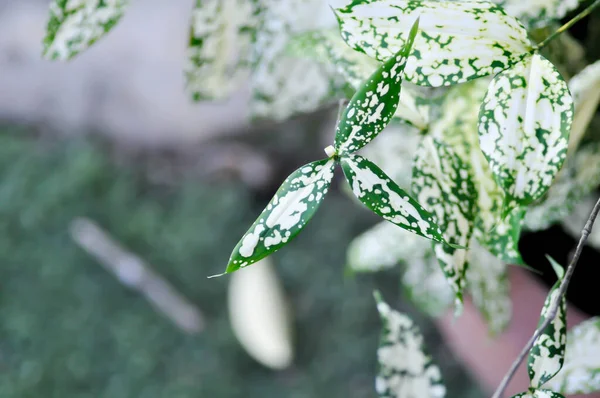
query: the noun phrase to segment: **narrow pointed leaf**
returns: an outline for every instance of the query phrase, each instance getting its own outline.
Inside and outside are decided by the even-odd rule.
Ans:
[[[516,395],[511,398],[565,398],[564,396],[556,392],[550,390],[542,389],[533,389],[533,390]]]
[[[339,75],[356,90],[360,89],[364,81],[368,80],[370,76],[381,64],[375,60],[360,52],[354,50],[345,43],[340,35],[338,28],[308,32],[296,36],[290,41],[289,52],[297,56],[307,56],[334,67]],[[419,97],[415,92],[408,87],[401,87],[399,103],[394,117],[406,122],[421,130],[425,129],[429,122],[430,101]]]
[[[226,98],[250,77],[251,66],[251,53],[262,11],[259,0],[195,0],[195,5],[192,12],[190,34],[185,72],[187,89],[195,100],[220,100]]]
[[[529,30],[543,27],[554,21],[558,21],[567,15],[567,13],[575,9],[579,6],[580,0],[554,0],[534,1],[512,0],[494,0],[494,2],[500,5],[505,9],[507,13],[518,18]]]
[[[520,205],[526,206],[542,196],[548,189],[561,168],[566,156],[569,135],[573,114],[573,102],[566,84],[554,66],[539,54],[534,54],[508,70],[501,73],[495,77],[490,85],[480,111],[479,131],[481,148],[490,165],[495,178],[506,194],[506,207],[511,208]]]
[[[569,89],[573,96],[575,112],[572,125],[569,143],[569,155],[571,156],[577,148],[585,134],[590,123],[598,108],[600,101],[600,60],[586,67],[578,74],[573,77],[569,83]]]
[[[376,165],[365,158],[357,155],[349,155],[340,159],[342,168],[355,196],[367,207],[386,220],[418,235],[440,242],[444,242],[439,226],[435,223],[433,215],[394,182]]]
[[[385,60],[402,48],[408,39],[408,29],[417,16],[421,16],[421,30],[418,35],[405,72],[408,81],[420,85],[437,87],[456,84],[488,75],[497,73],[518,61],[519,56],[532,50],[525,28],[514,17],[510,16],[500,7],[490,2],[478,1],[443,2],[424,0],[371,0],[369,1],[355,1],[344,7],[335,9],[343,36],[348,45],[378,60]]]
[[[310,163],[294,171],[284,182],[258,218],[242,238],[232,252],[226,272],[232,272],[256,262],[281,248],[299,233],[313,216],[327,193],[331,182],[335,163],[331,158]]]
[[[472,297],[473,302],[485,320],[492,335],[496,335],[504,331],[510,321],[512,313],[512,307],[509,292],[509,284],[506,264],[491,254],[480,245],[474,243],[470,245],[468,259],[469,263],[469,267],[467,271],[468,289]]]
[[[531,387],[538,389],[558,373],[562,367],[564,360],[567,330],[566,315],[566,298],[562,296],[558,311],[554,319],[535,342],[530,352],[528,363],[528,371],[531,382]],[[558,300],[559,286],[564,275],[564,271],[557,272],[559,279],[554,285],[545,301],[538,326],[544,322],[553,303]],[[562,270],[562,267],[551,260],[552,265],[556,269]]]
[[[50,15],[44,40],[43,54],[46,59],[55,60],[69,60],[92,45],[110,31],[120,20],[129,1],[125,0],[53,0],[50,6]]]
[[[474,176],[469,164],[465,162],[453,151],[451,147],[427,136],[422,142],[416,153],[413,170],[412,189],[416,196],[417,200],[433,213],[438,225],[442,226],[442,230],[445,240],[464,247],[468,246],[473,230],[473,223],[477,201],[477,193],[474,182]],[[441,244],[433,243],[433,247],[442,270],[459,301],[462,301],[462,294],[465,284],[465,274],[467,267],[467,250],[457,249]]]
[[[414,234],[400,228],[388,222],[382,222],[355,238],[349,246],[347,253],[347,263],[351,270],[358,272],[372,272],[390,268],[400,263],[410,262],[413,258],[423,256],[430,250],[430,246],[427,241]]]
[[[566,354],[563,367],[559,373],[547,383],[548,387],[561,393],[566,395],[583,394],[589,394],[600,391],[600,317],[595,317],[583,322],[570,330],[567,334]]]
[[[433,363],[431,358],[425,351],[424,340],[419,329],[409,317],[390,308],[388,304],[383,301],[380,294],[376,292],[377,308],[383,323],[383,329],[377,354],[379,365],[379,373],[376,379],[376,390],[380,398],[407,398],[411,397],[434,398],[440,398],[446,396],[446,389],[443,383],[440,369]]]
[[[370,142],[388,125],[398,106],[404,67],[406,63],[406,59],[418,30],[418,19],[412,27],[406,45],[378,68],[356,92],[348,104],[341,117],[336,131],[335,146],[338,154],[342,155],[355,152]]]

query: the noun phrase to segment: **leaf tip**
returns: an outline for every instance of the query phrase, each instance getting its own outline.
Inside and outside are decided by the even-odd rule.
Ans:
[[[551,255],[546,254],[546,257],[550,263],[553,268],[555,273],[556,273],[558,279],[561,280],[563,279],[565,272],[564,268],[555,260],[550,256]]]

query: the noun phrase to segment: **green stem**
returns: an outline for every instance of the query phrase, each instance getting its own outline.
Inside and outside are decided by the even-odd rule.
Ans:
[[[537,45],[537,50],[544,48],[547,44],[553,40],[565,31],[572,27],[575,24],[590,14],[596,7],[600,6],[600,0],[596,0],[584,10],[562,26],[557,30]]]

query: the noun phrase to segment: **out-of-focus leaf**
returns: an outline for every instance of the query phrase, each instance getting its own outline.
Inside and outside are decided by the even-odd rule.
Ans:
[[[189,44],[187,52],[187,61],[185,72],[187,89],[195,100],[220,100],[226,98],[250,77],[252,48],[254,44],[262,10],[260,0],[196,0],[192,13]]]
[[[600,318],[596,317],[587,320],[571,329],[567,334],[566,354],[563,367],[559,373],[547,383],[547,386],[565,395],[580,394],[588,394],[600,391]]]
[[[409,317],[390,308],[388,304],[383,301],[379,292],[374,292],[377,303],[377,308],[383,323],[383,329],[377,354],[379,365],[379,370],[375,385],[379,398],[407,398],[411,397],[428,398],[440,398],[446,396],[446,389],[443,383],[440,369],[433,363],[431,358],[425,351],[424,341],[419,329]]]
[[[284,182],[261,214],[235,247],[231,256],[225,273],[233,272],[256,262],[276,251],[285,245],[301,231],[317,210],[327,192],[332,179],[335,162],[331,159],[326,159],[307,164],[293,172]]]
[[[600,60],[584,68],[580,73],[573,77],[569,83],[569,88],[573,97],[575,112],[571,129],[571,135],[569,141],[569,155],[572,156],[584,136],[589,124],[596,113],[600,99]]]
[[[500,7],[490,2],[474,1],[449,2],[406,0],[370,0],[352,2],[344,7],[335,8],[344,40],[353,48],[381,61],[385,60],[402,48],[407,39],[410,26],[417,17],[421,17],[421,28],[407,65],[406,74],[407,80],[415,84],[434,87],[452,85],[499,72],[518,62],[520,56],[532,50],[525,28],[514,17],[510,16]]]
[[[514,396],[511,398],[566,398],[560,394],[550,390],[542,389],[532,389],[528,392],[525,392]]]
[[[526,206],[542,196],[548,190],[565,159],[573,113],[573,101],[566,84],[554,66],[539,54],[533,54],[511,68],[499,74],[492,80],[480,111],[479,131],[481,148],[497,181],[506,194],[504,212],[519,205]]]
[[[338,154],[342,155],[355,152],[370,142],[389,124],[398,107],[401,85],[406,58],[412,47],[413,42],[418,30],[418,18],[412,27],[405,46],[373,72],[363,85],[357,90],[342,114],[336,130],[335,145]]]
[[[577,8],[581,0],[554,0],[534,1],[512,0],[492,0],[503,7],[507,13],[517,18],[529,29],[539,28],[545,26],[554,21],[558,21],[567,15],[567,13]]]
[[[483,233],[477,232],[478,239],[483,246],[495,256],[501,260],[509,264],[524,265],[524,262],[519,251],[518,245],[523,225],[526,212],[526,208],[515,208],[505,218],[498,221],[491,230]]]
[[[112,29],[120,20],[129,1],[125,0],[53,0],[50,6],[50,13],[44,44],[43,54],[45,58],[53,60],[69,60],[92,45]]]

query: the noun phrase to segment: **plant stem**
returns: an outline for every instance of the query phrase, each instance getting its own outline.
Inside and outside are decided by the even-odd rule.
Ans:
[[[544,48],[547,44],[553,40],[565,31],[572,27],[576,23],[590,14],[594,9],[600,5],[600,0],[596,0],[584,10],[562,26],[557,30],[537,45],[537,50]]]
[[[501,398],[505,390],[522,362],[529,352],[534,343],[556,316],[560,304],[567,291],[568,286],[577,264],[584,246],[592,230],[593,225],[600,211],[600,199],[598,199],[582,231],[581,237],[579,241],[574,254],[569,264],[565,275],[559,287],[557,299],[553,303],[544,322],[540,325],[526,344],[519,355],[513,363],[497,389],[491,398]],[[600,0],[598,0],[594,3],[600,3]]]

